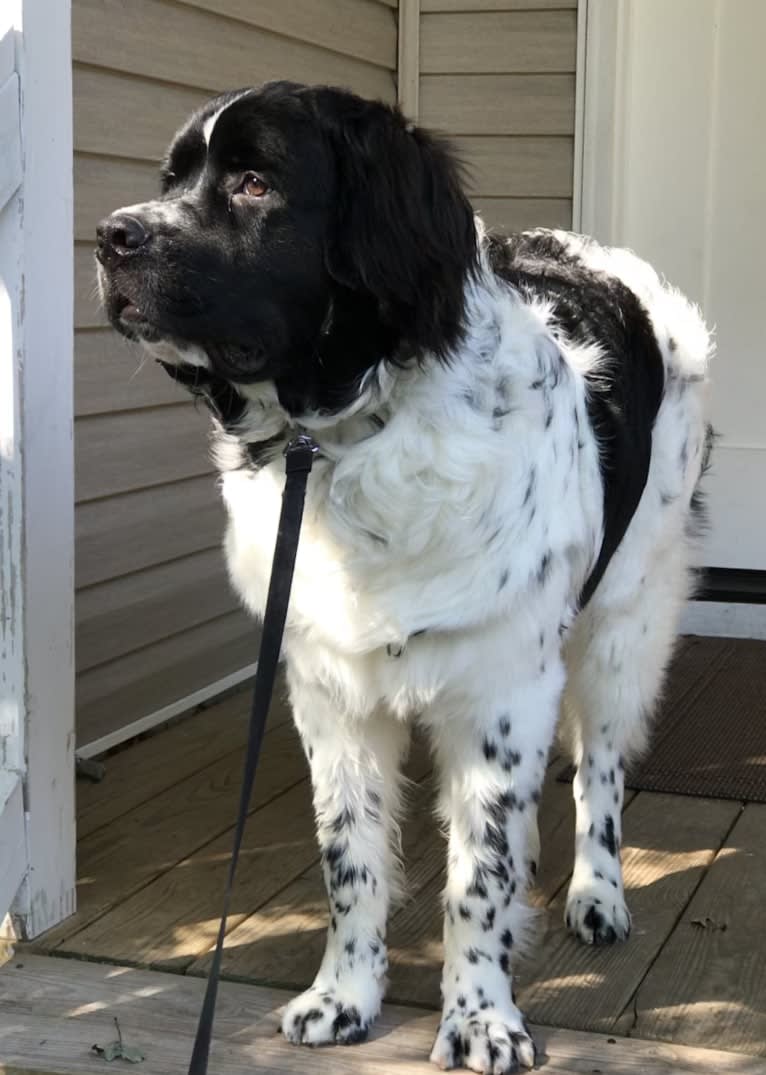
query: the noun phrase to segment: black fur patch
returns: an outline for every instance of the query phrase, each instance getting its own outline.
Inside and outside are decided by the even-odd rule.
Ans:
[[[489,254],[492,269],[526,296],[545,299],[553,304],[554,316],[563,333],[575,343],[597,342],[606,356],[596,375],[590,378],[587,404],[590,421],[598,442],[604,497],[604,532],[599,558],[584,586],[580,600],[581,608],[587,604],[623,537],[639,503],[649,472],[652,430],[662,397],[665,377],[662,356],[647,313],[636,295],[617,278],[590,269],[549,231],[533,231],[508,238],[490,237]]]

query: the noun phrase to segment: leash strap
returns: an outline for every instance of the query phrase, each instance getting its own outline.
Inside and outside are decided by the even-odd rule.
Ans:
[[[318,447],[310,436],[302,434],[289,442],[285,450],[285,466],[286,476],[265,612],[249,725],[248,740],[233,846],[226,883],[223,906],[216,947],[198,1023],[188,1075],[206,1075],[226,930],[234,879],[276,674],[287,612],[304,507],[307,482]]]

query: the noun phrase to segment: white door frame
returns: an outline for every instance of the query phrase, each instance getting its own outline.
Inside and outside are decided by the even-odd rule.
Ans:
[[[73,427],[72,104],[69,0],[5,0],[0,17],[0,576],[2,606],[0,610],[0,921],[10,908],[14,931],[31,938],[73,913],[75,892],[73,598]]]
[[[662,155],[652,138],[642,95],[642,80],[652,77],[649,58],[638,43],[635,23],[640,16],[646,22],[646,9],[641,9],[642,0],[578,0],[578,60],[574,184],[574,227],[608,244],[635,246],[641,254],[642,221],[636,184],[648,179],[652,160],[661,160],[666,169],[699,178],[689,195],[688,218],[677,225],[693,236],[695,223],[704,222],[705,186],[711,165],[705,131],[694,127],[698,112],[684,106],[710,90],[707,81],[707,55],[674,70],[676,92],[666,96],[666,120],[679,134],[673,145],[663,145]],[[766,639],[766,606],[689,601],[681,629],[695,633]],[[697,301],[705,304],[707,279],[704,258],[696,257],[689,243],[689,249],[668,249],[672,264],[656,266]],[[706,0],[705,21],[691,16],[703,14],[694,0],[675,1],[674,18],[688,18],[690,59],[710,45],[708,16],[716,10],[713,0]],[[692,113],[689,124],[684,122],[687,112]]]
[[[578,36],[574,169],[573,228],[607,243],[619,242],[617,218],[619,212],[620,190],[618,169],[623,160],[623,140],[625,113],[626,50],[625,46],[626,0],[578,0]]]

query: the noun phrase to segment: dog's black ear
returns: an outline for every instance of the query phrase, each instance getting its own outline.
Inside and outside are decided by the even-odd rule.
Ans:
[[[373,295],[381,317],[406,346],[416,351],[429,350],[444,356],[459,339],[463,323],[465,282],[478,263],[474,214],[462,187],[459,167],[446,143],[408,122],[398,110],[339,90],[319,90],[315,98],[318,116],[334,148],[338,172],[337,215],[328,250],[328,267],[333,278],[345,287]]]

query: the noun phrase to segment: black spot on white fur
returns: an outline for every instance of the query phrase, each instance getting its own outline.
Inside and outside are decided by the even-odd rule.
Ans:
[[[615,831],[614,819],[609,815],[604,822],[603,828],[599,837],[599,841],[604,848],[608,851],[611,856],[616,857],[618,848]]]

